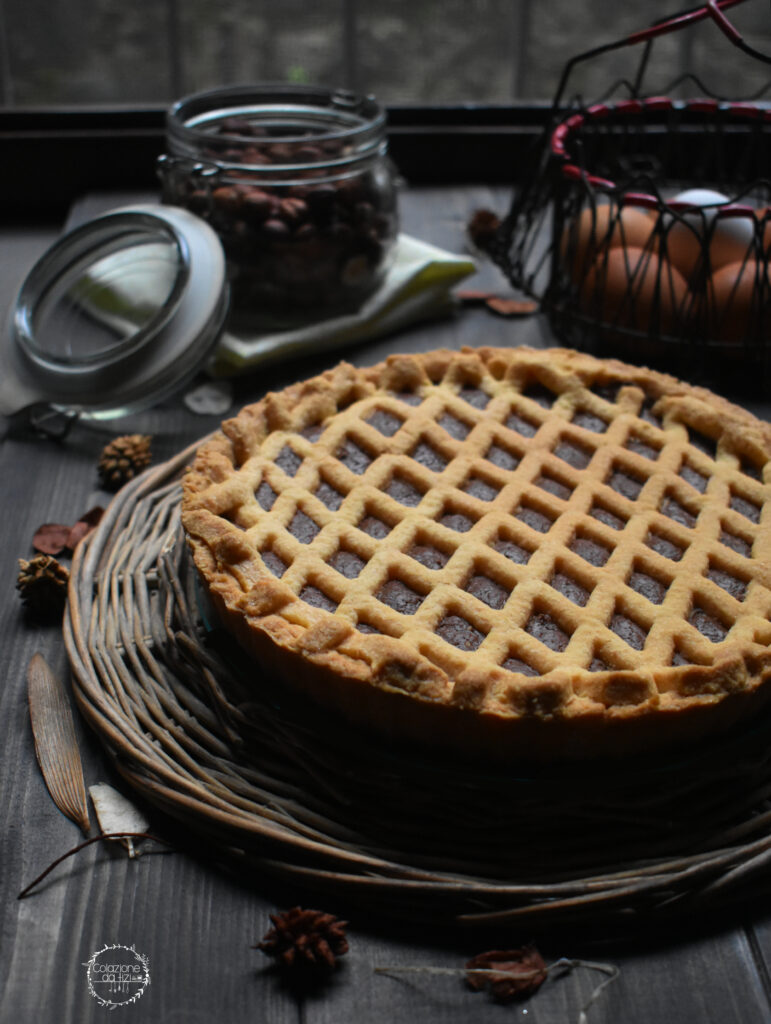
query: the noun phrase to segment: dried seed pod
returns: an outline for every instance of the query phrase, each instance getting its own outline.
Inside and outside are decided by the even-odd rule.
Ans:
[[[106,445],[101,454],[98,465],[98,471],[101,483],[106,489],[117,490],[148,466],[152,460],[151,447],[152,438],[148,435],[134,434],[119,437]]]
[[[28,561],[19,558],[19,573],[17,578],[16,587],[26,608],[40,619],[54,619],[62,614],[66,600],[69,571],[53,557],[46,555],[39,555]]]
[[[347,922],[338,920],[331,914],[311,909],[304,909],[297,906],[283,913],[269,916],[274,926],[255,947],[287,968],[319,968],[331,971],[336,965],[336,958],[348,952],[348,943],[344,933]]]

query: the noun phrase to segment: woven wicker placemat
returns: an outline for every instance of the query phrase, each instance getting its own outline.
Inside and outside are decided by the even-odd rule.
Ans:
[[[721,904],[764,889],[771,849],[771,721],[663,760],[494,772],[388,746],[293,700],[221,637],[202,606],[179,523],[180,478],[197,445],[135,479],[115,497],[97,529],[79,546],[73,561],[64,630],[78,704],[129,784],[151,803],[206,836],[237,865],[264,870],[313,888],[337,891],[381,913],[428,921],[443,919],[478,925],[519,920],[531,927],[566,918],[661,914]]]

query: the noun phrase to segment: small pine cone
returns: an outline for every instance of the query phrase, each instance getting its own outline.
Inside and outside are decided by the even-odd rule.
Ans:
[[[269,915],[274,926],[255,947],[267,955],[275,958],[278,963],[287,968],[296,967],[333,969],[336,965],[336,957],[344,955],[349,950],[344,930],[348,922],[338,920],[331,914],[316,910],[295,907],[281,914]]]
[[[16,585],[25,607],[41,619],[52,619],[62,614],[66,600],[69,571],[53,557],[46,555],[38,555],[30,561],[19,559],[20,569]]]
[[[151,436],[138,434],[120,436],[106,445],[101,454],[98,465],[98,471],[101,483],[106,489],[116,491],[148,466],[152,460],[151,447]]]

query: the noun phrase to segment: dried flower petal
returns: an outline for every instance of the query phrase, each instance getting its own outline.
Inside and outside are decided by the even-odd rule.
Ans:
[[[508,1002],[535,993],[547,977],[546,964],[535,946],[527,946],[519,949],[504,951],[490,951],[477,955],[466,963],[467,981],[470,987],[478,991],[488,987],[497,1001]],[[482,970],[487,971],[495,970],[494,974],[473,972]]]
[[[33,538],[33,548],[40,553],[53,556],[59,555],[67,546],[70,529],[66,524],[44,523],[36,531]]]

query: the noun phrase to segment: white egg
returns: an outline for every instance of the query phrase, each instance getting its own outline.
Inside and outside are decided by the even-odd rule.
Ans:
[[[706,207],[712,205],[717,205],[729,203],[729,198],[721,193],[713,190],[700,188],[691,188],[680,193],[671,201],[681,203],[686,203],[695,206]]]
[[[754,221],[751,216],[717,217],[719,207],[731,201],[724,194],[709,189],[693,188],[678,194],[671,202],[700,208],[692,211],[681,211],[665,216],[664,249],[669,260],[691,284],[698,283],[698,277],[704,266],[705,239],[709,238],[708,254],[710,271],[714,271],[727,264],[742,260],[746,255],[753,241]]]

